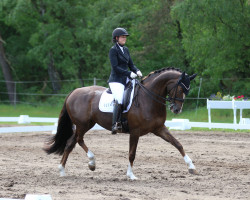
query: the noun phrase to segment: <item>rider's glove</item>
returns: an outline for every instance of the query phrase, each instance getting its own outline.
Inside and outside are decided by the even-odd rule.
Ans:
[[[131,72],[130,76],[133,80],[134,79],[138,76],[133,72]]]
[[[140,70],[138,72],[137,70],[137,75],[140,77],[142,77],[142,74]]]

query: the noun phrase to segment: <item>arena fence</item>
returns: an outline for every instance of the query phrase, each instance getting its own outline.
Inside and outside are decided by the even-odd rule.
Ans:
[[[18,117],[0,117],[0,122],[16,122],[19,124],[27,124],[33,122],[39,122],[54,123],[54,125],[32,126],[25,126],[5,127],[0,127],[0,133],[26,132],[44,132],[51,131],[52,133],[56,133],[57,128],[57,124],[58,118],[48,118],[30,117],[27,115],[21,115]],[[235,130],[239,129],[243,129],[250,130],[250,122],[249,124],[247,120],[244,121],[247,123],[234,124],[236,123],[222,123],[200,122],[191,122],[187,119],[172,119],[171,121],[167,120],[164,124],[171,129],[182,130],[187,130],[195,127],[196,128],[210,128],[235,129]],[[103,130],[104,128],[97,124],[90,130]]]
[[[211,109],[232,109],[234,114],[234,119],[235,131],[237,128],[236,112],[238,108],[240,111],[240,124],[250,124],[250,119],[244,118],[242,117],[243,109],[250,109],[250,101],[234,101],[236,100],[228,101],[216,101],[207,99],[207,103],[208,115],[209,122],[211,125]]]

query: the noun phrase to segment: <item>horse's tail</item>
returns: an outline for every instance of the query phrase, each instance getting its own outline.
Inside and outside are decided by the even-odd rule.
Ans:
[[[72,122],[67,111],[66,106],[66,101],[68,97],[65,100],[64,104],[59,117],[57,131],[56,135],[48,139],[45,143],[44,151],[49,154],[53,153],[61,155],[63,154],[68,139],[73,135]]]

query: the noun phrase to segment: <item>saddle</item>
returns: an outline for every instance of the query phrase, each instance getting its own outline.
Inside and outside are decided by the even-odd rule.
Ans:
[[[131,81],[129,81],[125,86],[123,98],[123,101],[122,110],[125,110],[128,106],[130,102],[131,94],[133,89],[133,85]],[[112,92],[110,88],[109,87],[107,91],[105,91],[109,94],[112,94]]]
[[[127,113],[129,110],[132,104],[133,99],[135,94],[136,83],[135,80],[131,80],[133,81],[130,81],[126,84],[123,97],[123,101],[121,118],[122,130],[120,130],[117,132],[128,133],[129,131],[128,122],[125,114],[123,113]],[[99,103],[99,110],[102,112],[107,112],[112,113],[113,111],[113,107],[114,99],[112,93],[112,92],[109,87],[109,89],[105,90],[101,96]]]

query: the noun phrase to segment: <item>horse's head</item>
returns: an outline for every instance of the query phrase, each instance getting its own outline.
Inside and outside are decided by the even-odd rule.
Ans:
[[[181,112],[186,95],[188,95],[190,88],[190,81],[194,79],[195,78],[197,74],[194,74],[190,76],[184,72],[183,72],[176,82],[175,81],[174,86],[170,85],[169,86],[168,91],[168,95],[169,95],[168,99],[170,102],[170,109],[173,113],[177,114]]]

